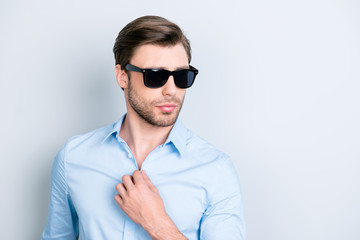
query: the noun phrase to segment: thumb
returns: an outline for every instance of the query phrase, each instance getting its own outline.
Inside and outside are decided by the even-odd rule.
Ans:
[[[148,186],[152,191],[156,191],[157,193],[157,188],[153,185],[151,181],[144,170],[142,171],[141,171],[145,181]]]

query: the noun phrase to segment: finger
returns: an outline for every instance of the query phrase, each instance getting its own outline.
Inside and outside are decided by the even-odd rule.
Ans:
[[[117,196],[116,194],[114,198],[117,203],[120,207],[123,205],[123,200],[119,194],[117,194]]]
[[[128,175],[124,175],[122,178],[123,184],[126,190],[127,191],[128,191],[134,188],[134,183],[132,177],[133,176]]]
[[[135,185],[144,184],[146,185],[145,181],[143,176],[139,170],[137,170],[133,172],[133,176],[134,182]]]
[[[154,191],[157,191],[157,188],[153,184],[147,175],[144,169],[142,172],[141,170],[142,175],[144,179],[144,180],[150,189]]]
[[[127,192],[124,185],[121,183],[120,183],[116,185],[116,189],[120,196],[121,197],[123,198],[127,196]]]

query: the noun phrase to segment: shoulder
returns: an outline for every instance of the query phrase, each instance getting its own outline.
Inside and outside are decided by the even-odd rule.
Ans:
[[[187,150],[188,153],[194,156],[200,156],[200,159],[210,161],[214,161],[219,163],[223,163],[226,162],[227,164],[231,163],[230,157],[225,153],[206,140],[200,137],[188,129],[187,132],[187,138],[186,142]]]
[[[96,129],[86,133],[77,135],[70,137],[58,152],[54,159],[53,168],[52,172],[66,172],[67,164],[72,161],[77,159],[81,160],[89,156],[93,153],[97,151],[98,148],[102,146],[113,131],[115,123],[101,128]]]
[[[63,158],[66,153],[80,147],[88,146],[103,142],[110,133],[113,128],[115,124],[115,123],[90,131],[86,133],[75,135],[69,138],[62,147],[59,151],[57,155],[62,157]]]
[[[62,150],[66,152],[72,151],[78,149],[76,148],[92,147],[103,143],[106,139],[112,132],[113,126],[114,128],[115,123],[99,128],[86,133],[81,134],[73,136],[68,139],[64,145]]]

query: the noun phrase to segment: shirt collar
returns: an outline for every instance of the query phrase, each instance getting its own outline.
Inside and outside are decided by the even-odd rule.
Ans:
[[[180,120],[181,119],[177,119],[172,129],[171,130],[169,135],[167,139],[164,144],[165,145],[171,142],[181,155],[185,154],[186,145],[187,134],[187,130],[186,128]],[[117,134],[115,136],[117,140],[120,140],[119,136],[119,132],[123,122],[126,116],[126,114],[124,114],[120,119],[112,125],[112,127],[106,135],[103,141],[104,142],[105,141],[111,136],[115,133]]]
[[[172,129],[171,130],[169,135],[166,141],[165,140],[165,144],[167,144],[171,142],[176,148],[179,152],[181,156],[182,155],[185,153],[187,137],[187,130],[186,128],[179,119],[177,119]]]
[[[106,135],[103,141],[104,142],[111,136],[115,133],[117,134],[115,136],[117,140],[118,138],[120,129],[124,119],[125,119],[126,114],[125,114],[119,119],[121,120],[119,120],[112,125],[112,127]]]

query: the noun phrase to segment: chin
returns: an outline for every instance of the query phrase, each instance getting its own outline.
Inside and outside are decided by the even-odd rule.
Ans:
[[[154,121],[153,120],[153,125],[161,127],[168,127],[174,125],[177,119],[178,114],[167,114],[167,116],[163,116]]]

